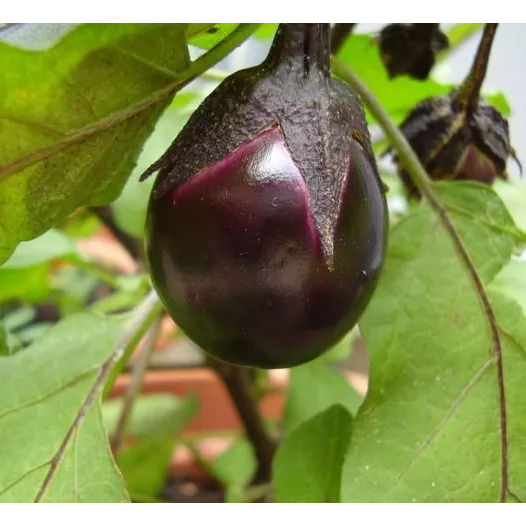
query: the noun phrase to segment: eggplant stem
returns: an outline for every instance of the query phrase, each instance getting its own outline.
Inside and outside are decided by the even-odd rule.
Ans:
[[[222,362],[211,357],[207,357],[207,363],[218,375],[229,394],[231,399],[244,426],[247,437],[250,441],[257,461],[257,468],[252,480],[251,484],[265,484],[271,482],[272,472],[272,464],[277,445],[267,430],[266,425],[257,405],[257,401],[251,391],[250,368],[239,367]]]
[[[495,35],[499,24],[495,23],[489,23],[484,26],[483,33],[470,71],[460,88],[456,96],[456,102],[462,107],[469,109],[475,108],[479,102],[481,88],[486,75],[491,51]]]
[[[299,70],[305,78],[314,70],[321,72],[325,76],[330,76],[331,47],[330,42],[330,24],[302,24],[284,23],[279,25],[278,29],[266,61],[269,66],[276,67],[286,64],[294,70]]]

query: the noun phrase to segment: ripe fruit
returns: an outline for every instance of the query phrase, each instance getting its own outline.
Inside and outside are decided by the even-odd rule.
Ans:
[[[217,359],[239,365],[273,368],[289,367],[310,361],[331,347],[354,326],[372,296],[384,258],[387,230],[387,209],[360,102],[345,85],[330,78],[329,24],[280,24],[268,57],[261,65],[237,72],[225,80],[199,107],[167,151],[143,176],[159,171],[149,203],[146,230],[146,251],[153,284],[171,317],[196,344]]]

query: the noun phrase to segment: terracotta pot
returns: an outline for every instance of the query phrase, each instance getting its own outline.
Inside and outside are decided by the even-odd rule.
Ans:
[[[200,401],[200,409],[197,415],[184,431],[187,436],[196,433],[219,431],[242,431],[242,423],[239,418],[226,390],[217,376],[213,371],[202,368],[162,371],[152,371],[147,373],[143,384],[142,393],[147,394],[171,394],[177,397],[183,397],[194,391],[198,396]],[[281,418],[285,400],[286,384],[280,375],[270,375],[271,381],[269,387],[276,391],[263,397],[259,407],[264,418],[274,420]],[[125,373],[118,378],[111,394],[112,397],[122,396],[129,386],[131,377],[129,373]]]

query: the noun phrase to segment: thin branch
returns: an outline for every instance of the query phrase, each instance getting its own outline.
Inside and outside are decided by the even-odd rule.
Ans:
[[[497,23],[489,23],[484,26],[483,33],[470,71],[468,75],[460,88],[456,97],[457,102],[463,106],[469,108],[476,107],[479,101],[479,97],[481,88],[486,75],[492,46],[498,25]]]
[[[120,228],[115,219],[111,207],[107,205],[101,206],[93,206],[89,208],[110,231],[117,240],[128,252],[133,259],[138,262],[142,262],[144,258],[142,251],[142,245],[138,239],[128,234]]]
[[[219,69],[212,69],[212,68],[200,75],[200,79],[203,79],[212,81],[217,82],[221,82],[226,79],[229,75],[229,73],[221,70]]]
[[[507,413],[501,342],[496,317],[480,277],[477,272],[447,211],[433,187],[424,168],[402,133],[375,97],[363,82],[340,60],[334,58],[333,63],[334,72],[351,86],[358,94],[382,128],[392,144],[411,180],[436,214],[451,239],[456,250],[474,286],[475,291],[481,303],[490,331],[494,357],[496,365],[500,416],[501,456],[501,484],[499,500],[504,503],[508,490],[509,469],[508,464],[508,446]]]
[[[270,482],[272,473],[272,463],[276,448],[276,444],[269,434],[257,406],[256,400],[251,393],[249,375],[250,369],[235,366],[220,362],[207,356],[207,361],[211,367],[221,378],[233,402],[244,425],[246,434],[252,445],[257,461],[258,466],[252,481],[254,485],[264,484]]]
[[[121,448],[125,435],[129,419],[137,396],[140,390],[149,362],[154,351],[161,324],[161,317],[158,316],[148,333],[147,338],[137,358],[132,367],[131,379],[130,384],[123,398],[123,406],[111,444],[113,454],[116,456]]]
[[[84,419],[88,410],[99,397],[103,387],[113,367],[129,347],[134,347],[153,322],[158,314],[160,300],[153,290],[134,311],[126,329],[122,335],[114,350],[106,361],[102,364],[99,373],[81,406],[71,426],[68,430],[56,453],[51,460],[49,469],[39,489],[34,502],[41,502],[50,486],[69,445]]]
[[[204,72],[219,62],[232,51],[244,42],[257,28],[261,24],[240,24],[236,29],[222,40],[215,46],[196,60],[171,83],[142,100],[115,113],[95,123],[67,134],[62,139],[43,148],[34,151],[0,167],[0,182],[12,175],[32,165],[49,158],[56,154],[132,119],[156,105],[165,101]]]

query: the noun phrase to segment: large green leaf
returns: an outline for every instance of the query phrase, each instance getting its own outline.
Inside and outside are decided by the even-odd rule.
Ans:
[[[49,484],[42,500],[46,502],[114,502],[127,500],[125,488],[111,456],[98,400],[89,405],[86,401],[95,385],[100,369],[112,352],[128,318],[123,316],[109,318],[87,313],[73,316],[62,321],[44,335],[41,340],[25,350],[9,357],[0,357],[0,383],[2,387],[0,404],[0,502],[31,502],[35,500],[47,476]],[[80,424],[72,434],[68,434],[80,414]],[[86,407],[87,411],[83,419],[82,413]]]
[[[348,502],[498,502],[504,482],[502,475],[508,457],[509,489],[523,499],[526,495],[526,428],[526,405],[522,394],[526,370],[524,347],[526,322],[519,306],[498,296],[491,298],[500,330],[503,358],[505,401],[499,395],[499,370],[487,316],[466,267],[436,214],[423,203],[392,229],[386,264],[376,293],[361,322],[361,328],[371,361],[369,388],[366,398],[357,416],[342,478],[342,500]],[[499,198],[491,189],[476,184],[457,183],[435,185],[464,246],[485,287],[509,261],[516,242],[521,236]],[[501,428],[501,422],[506,417],[508,426],[507,441]]]
[[[147,109],[117,125],[109,125],[106,118],[144,99],[171,83],[189,64],[185,32],[187,24],[83,24],[66,35],[52,48],[39,52],[22,50],[0,42],[0,62],[3,73],[0,88],[0,262],[6,259],[19,242],[36,237],[76,209],[80,205],[106,203],[116,198],[132,169],[142,146],[169,100],[165,98],[153,104]],[[71,134],[90,126],[93,133],[81,134],[81,139],[66,149],[58,148],[54,155],[47,154],[71,138]],[[19,159],[26,160],[19,166]]]
[[[276,501],[284,503],[303,503],[310,502],[315,503],[340,502],[340,491],[341,469],[345,453],[351,432],[352,422],[350,414],[341,405],[333,405],[304,423],[293,431],[283,442],[278,449],[273,465],[273,483]]]

